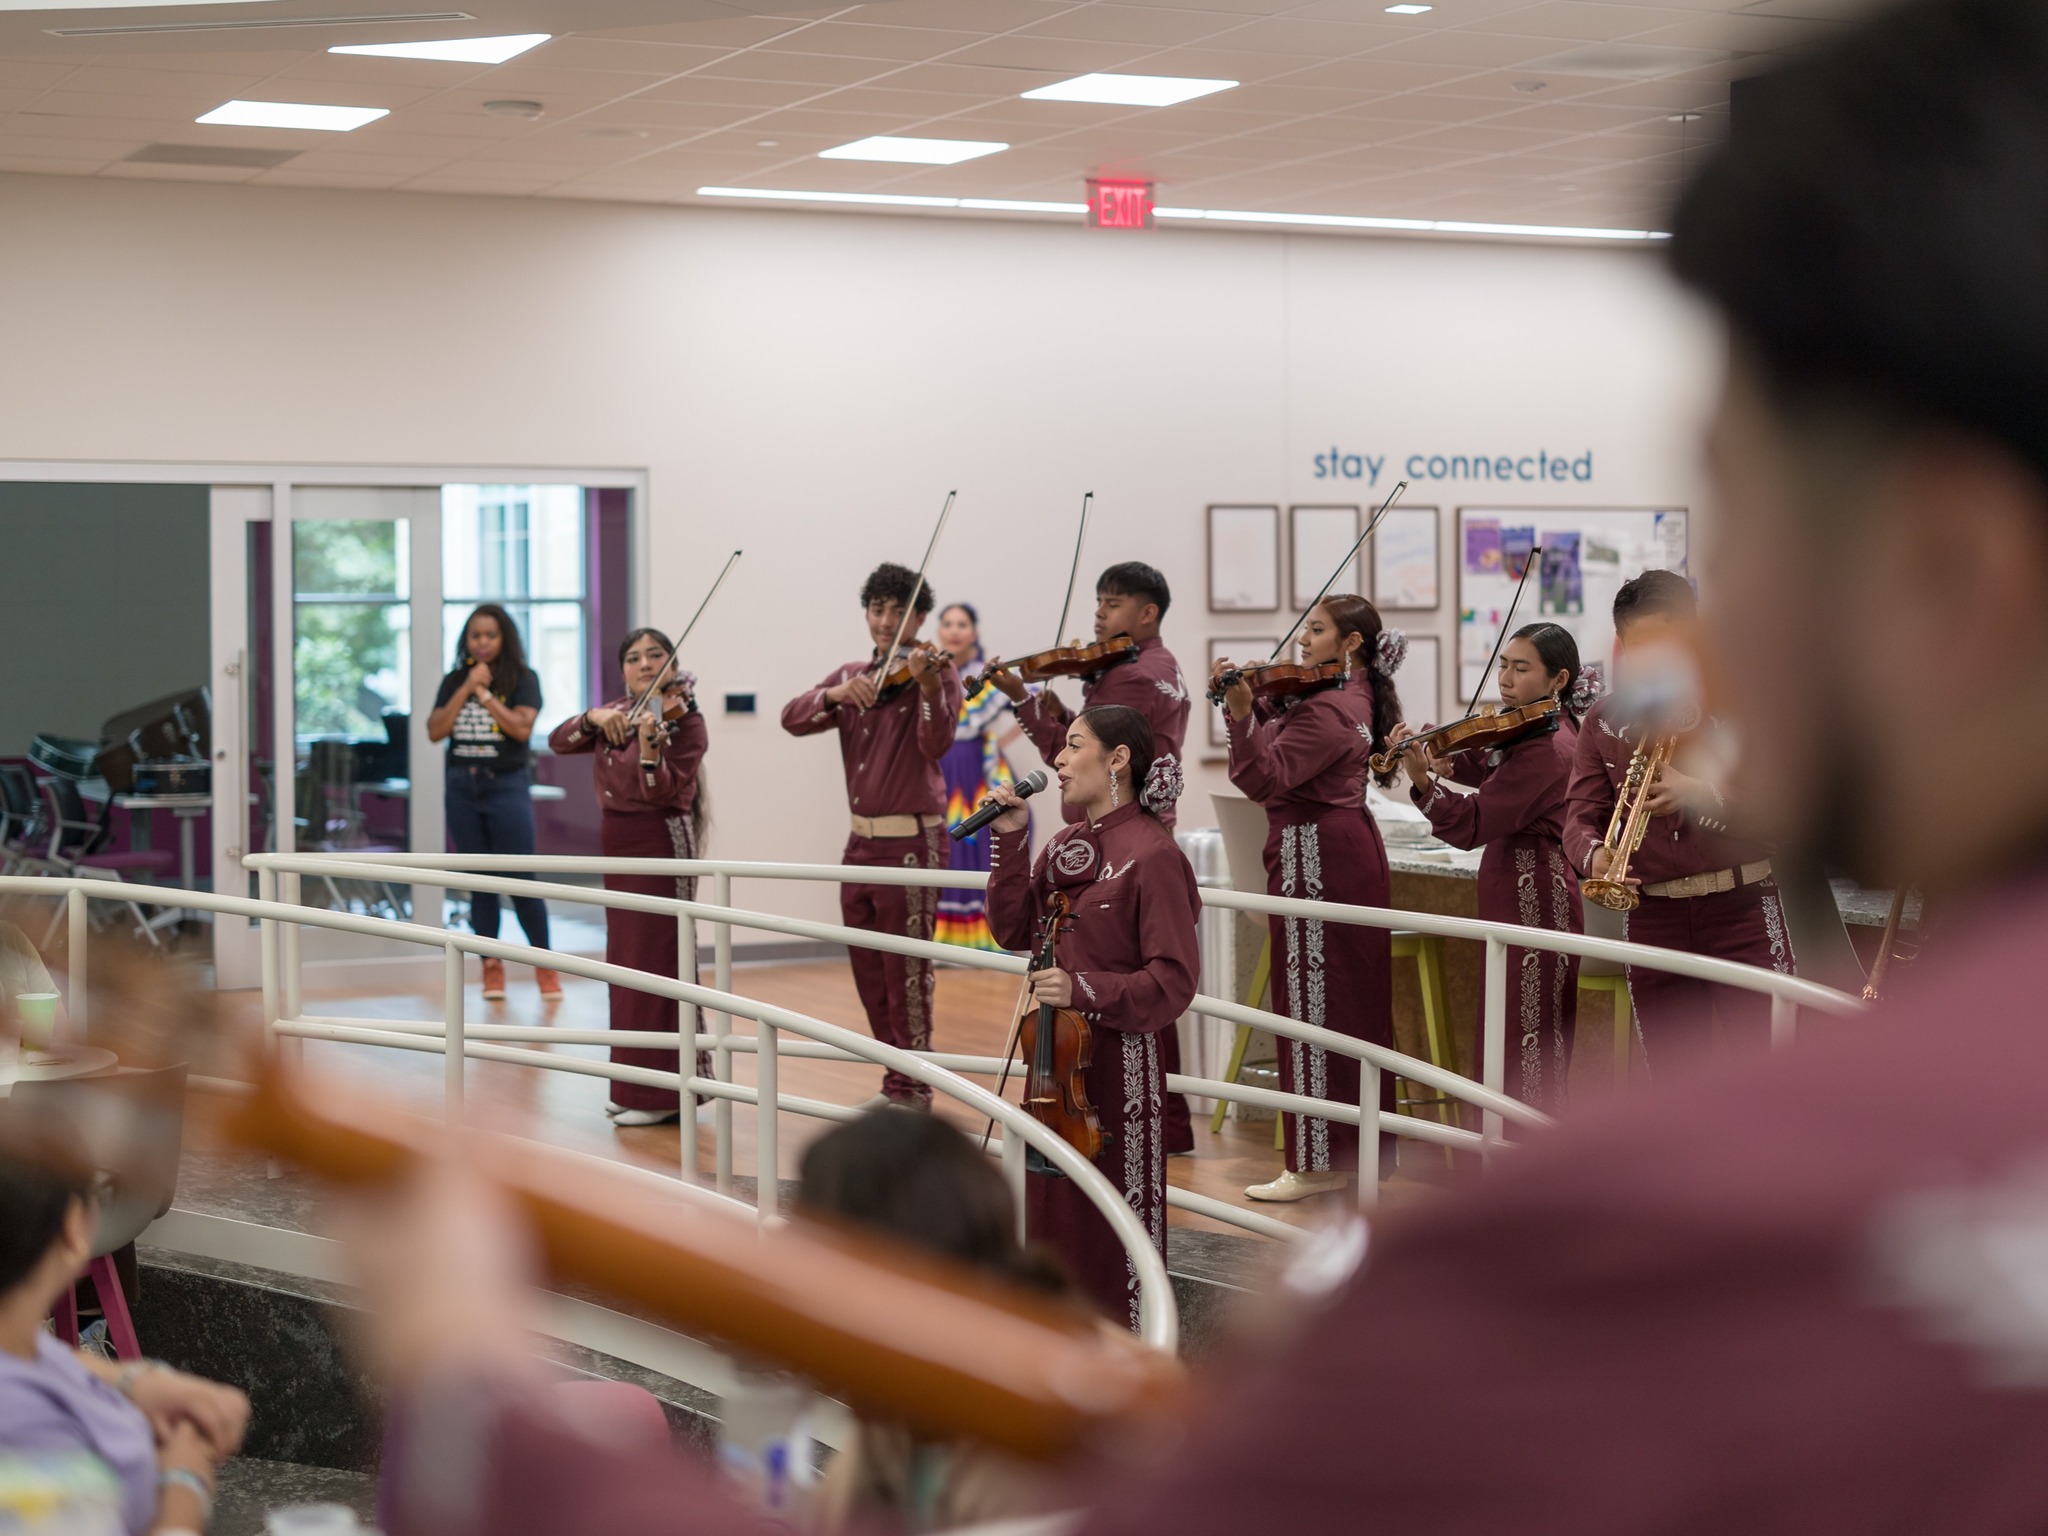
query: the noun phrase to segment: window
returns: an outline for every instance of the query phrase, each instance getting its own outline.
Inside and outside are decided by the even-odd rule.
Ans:
[[[453,666],[463,624],[477,603],[496,602],[507,608],[520,632],[529,665],[539,677],[544,702],[536,725],[538,737],[587,707],[588,607],[585,493],[576,486],[447,485],[442,488],[443,531],[444,657]]]
[[[385,739],[384,715],[410,709],[409,671],[410,623],[407,521],[306,521],[293,525],[295,639],[294,646],[298,738]]]

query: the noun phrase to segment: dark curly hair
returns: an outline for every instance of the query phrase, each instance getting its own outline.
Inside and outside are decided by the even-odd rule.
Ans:
[[[908,603],[914,587],[918,591],[914,612],[920,616],[928,614],[933,608],[935,600],[929,583],[918,583],[918,572],[891,562],[884,562],[873,570],[867,578],[860,592],[860,602],[863,609],[877,602]]]
[[[1369,600],[1353,594],[1335,594],[1324,598],[1320,605],[1341,634],[1357,634],[1361,640],[1354,665],[1365,669],[1372,691],[1372,752],[1385,752],[1391,729],[1402,720],[1402,709],[1394,680],[1377,669],[1379,641],[1384,625],[1378,610]],[[1395,773],[1374,776],[1383,789],[1394,782]]]

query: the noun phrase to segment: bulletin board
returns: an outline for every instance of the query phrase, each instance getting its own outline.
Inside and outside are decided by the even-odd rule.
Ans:
[[[1530,576],[1512,628],[1546,619],[1573,632],[1583,661],[1609,666],[1613,652],[1612,602],[1621,584],[1646,570],[1662,568],[1688,574],[1688,514],[1684,508],[1604,509],[1463,507],[1457,513],[1458,616],[1457,621],[1459,704],[1472,698],[1533,547],[1543,547],[1541,570]],[[1492,678],[1487,678],[1482,700],[1495,697]]]

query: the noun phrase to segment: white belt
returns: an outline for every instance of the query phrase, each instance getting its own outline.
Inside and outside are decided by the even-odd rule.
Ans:
[[[917,836],[923,831],[943,824],[944,817],[936,814],[906,814],[870,817],[855,814],[851,816],[852,831],[856,835],[869,838],[900,838]]]
[[[1773,868],[1767,859],[1741,866],[1684,877],[1641,887],[1641,895],[1659,898],[1687,898],[1726,892],[1770,878]]]

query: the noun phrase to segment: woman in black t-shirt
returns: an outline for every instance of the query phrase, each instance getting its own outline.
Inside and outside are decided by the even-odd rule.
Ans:
[[[530,738],[542,700],[538,677],[526,666],[517,626],[501,605],[480,604],[466,621],[455,668],[442,680],[426,729],[431,741],[451,740],[446,767],[446,819],[457,853],[532,855],[537,845],[531,795]],[[544,902],[536,897],[514,897],[512,903],[530,946],[549,948],[548,916]],[[471,896],[471,926],[478,936],[497,937],[501,904],[496,893],[474,892]],[[482,997],[497,1001],[505,996],[503,962],[484,959]],[[542,999],[559,1000],[561,983],[553,969],[535,969]]]

